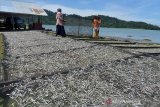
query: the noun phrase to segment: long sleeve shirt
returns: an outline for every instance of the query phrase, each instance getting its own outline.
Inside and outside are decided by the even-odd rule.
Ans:
[[[56,17],[56,21],[57,19],[56,24],[57,25],[63,25],[64,19],[63,18],[63,14],[61,12],[57,12]]]

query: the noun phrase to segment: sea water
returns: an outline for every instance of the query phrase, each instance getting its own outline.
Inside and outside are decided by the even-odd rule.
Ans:
[[[109,37],[124,38],[128,39],[143,40],[141,41],[146,40],[150,40],[152,42],[156,43],[160,43],[160,30],[151,30],[137,29],[121,28],[111,28],[101,27],[100,30],[100,34],[98,34],[102,37]],[[54,31],[56,30],[56,26],[54,25],[43,25],[44,28],[48,29],[52,29]],[[73,28],[74,30],[74,27]]]

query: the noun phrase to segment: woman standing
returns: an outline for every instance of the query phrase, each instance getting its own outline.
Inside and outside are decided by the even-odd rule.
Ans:
[[[63,11],[59,8],[58,10],[57,8],[56,21],[56,36],[59,35],[61,35],[63,37],[67,36],[66,35],[64,27],[64,20],[62,12]]]
[[[98,39],[99,37],[99,32],[101,21],[100,17],[98,16],[94,16],[92,24],[94,32],[93,37],[93,38]]]

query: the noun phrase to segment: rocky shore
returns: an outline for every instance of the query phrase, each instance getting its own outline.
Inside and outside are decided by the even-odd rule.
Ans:
[[[9,79],[13,80],[21,78],[26,78],[22,82],[12,85],[16,86],[15,90],[10,94],[10,97],[15,100],[20,107],[28,107],[30,106],[37,107],[106,107],[160,107],[160,58],[159,49],[136,49],[123,49],[117,48],[107,45],[101,45],[93,43],[89,43],[81,40],[75,40],[68,37],[65,38],[47,35],[47,34],[35,31],[25,31],[23,32],[4,32],[5,40],[6,44],[6,56],[3,62],[5,66],[5,71],[7,71],[9,75]],[[55,72],[59,72],[52,76],[40,78],[43,74],[51,74]],[[28,77],[34,77],[33,76],[40,77],[36,80],[32,80]],[[61,72],[68,70],[66,74],[61,74]],[[158,53],[156,54],[150,54],[152,53]]]

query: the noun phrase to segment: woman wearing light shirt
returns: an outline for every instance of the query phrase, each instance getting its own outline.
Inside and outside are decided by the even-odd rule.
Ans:
[[[59,8],[58,10],[57,8],[56,21],[56,36],[59,35],[61,35],[63,37],[67,36],[66,35],[64,27],[64,20],[62,12],[63,11]]]

